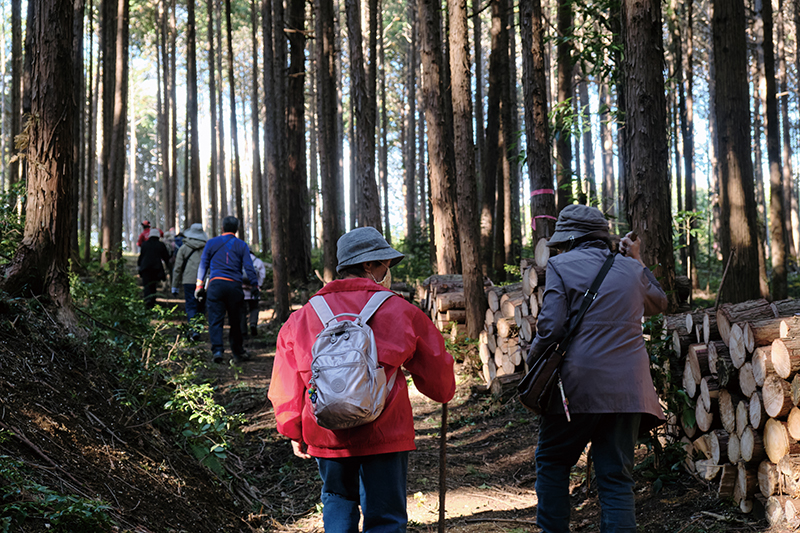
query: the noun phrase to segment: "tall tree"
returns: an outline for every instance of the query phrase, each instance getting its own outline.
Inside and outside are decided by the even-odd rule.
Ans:
[[[497,188],[497,177],[499,156],[503,154],[500,142],[500,120],[502,93],[508,80],[503,75],[503,56],[507,57],[508,43],[508,34],[505,30],[506,22],[507,0],[491,0],[492,15],[490,32],[491,36],[491,50],[489,60],[489,80],[485,140],[486,149],[482,174],[483,182],[481,213],[481,238],[482,266],[484,275],[493,275],[495,251],[494,231],[498,225],[495,215],[497,208],[497,195],[501,192]]]
[[[380,90],[381,114],[379,130],[380,134],[379,159],[379,179],[383,194],[384,206],[383,210],[385,234],[388,243],[392,245],[392,240],[390,218],[389,195],[388,162],[388,128],[386,78],[387,76],[385,58],[385,40],[383,18],[381,15],[378,20],[378,32],[380,36],[378,56],[380,83],[379,82]],[[376,11],[380,11],[380,8],[376,6]]]
[[[571,0],[558,0],[557,21],[558,38],[557,43],[557,103],[555,128],[556,142],[556,164],[557,182],[556,203],[559,211],[572,202],[572,159],[571,130],[568,118],[571,113],[571,101],[573,93],[573,84],[572,35],[574,18]]]
[[[112,179],[109,164],[113,126],[115,95],[114,88],[116,55],[115,50],[117,22],[116,24],[117,11],[115,2],[105,0],[102,4],[101,39],[100,44],[103,60],[101,64],[102,72],[102,140],[101,165],[102,193],[100,215],[101,213],[101,234],[100,238],[101,254],[101,263],[106,264],[114,258],[113,253],[112,233],[113,229],[112,216],[115,209]]]
[[[721,216],[720,241],[725,263],[730,265],[725,285],[721,290],[722,301],[738,302],[760,297],[763,293],[758,280],[758,252],[756,229],[756,211],[753,181],[753,169],[750,153],[751,145],[750,136],[749,98],[747,82],[747,58],[745,24],[745,8],[742,0],[714,0],[713,5],[712,27],[715,74],[715,90],[714,107],[716,113]]]
[[[760,6],[762,29],[758,38],[762,49],[765,87],[767,152],[769,164],[770,182],[770,198],[769,211],[770,239],[772,262],[772,298],[777,299],[785,299],[788,293],[786,225],[784,195],[781,163],[780,128],[778,114],[778,102],[776,96],[775,61],[773,34],[773,12],[770,0],[756,0],[757,10]]]
[[[404,170],[406,221],[405,235],[408,242],[414,242],[416,233],[416,189],[416,96],[417,45],[418,27],[416,13],[416,0],[408,0],[407,6],[409,39],[406,56],[407,60],[406,97],[408,104],[405,127],[406,129]]]
[[[187,125],[190,133],[189,142],[189,157],[190,165],[186,170],[188,177],[188,187],[184,190],[187,206],[188,220],[184,221],[187,226],[197,222],[202,222],[203,211],[202,206],[200,172],[199,143],[198,100],[197,81],[196,24],[194,2],[187,2],[187,108],[188,112]]]
[[[215,0],[216,28],[215,26],[216,38],[216,48],[219,52],[216,56],[216,68],[217,84],[218,90],[216,95],[217,115],[216,131],[217,133],[217,155],[220,211],[218,216],[227,216],[230,212],[228,197],[227,180],[227,162],[225,146],[226,142],[223,99],[224,87],[223,89],[224,76],[222,62],[223,51],[222,30],[222,0]]]
[[[10,126],[11,154],[16,152],[13,141],[20,134],[21,110],[22,80],[23,62],[21,0],[12,0],[11,5],[12,48],[11,59],[11,68],[12,74],[11,83],[10,114],[11,122]],[[8,181],[11,186],[20,180],[20,165],[16,158],[12,158],[8,167],[9,177]]]
[[[78,232],[79,204],[82,177],[81,166],[84,159],[82,151],[84,130],[83,112],[85,97],[84,70],[84,18],[85,0],[73,0],[74,15],[73,20],[73,41],[72,45],[73,57],[72,64],[75,71],[73,89],[73,97],[76,105],[73,137],[73,175],[71,196],[74,200],[71,204],[70,248],[73,256],[77,258],[79,254]]]
[[[467,313],[467,337],[477,338],[484,326],[486,305],[479,249],[480,237],[477,215],[478,211],[477,189],[473,140],[472,109],[469,46],[467,15],[467,0],[448,0],[450,27],[450,65],[453,111],[454,143],[455,151],[461,156],[455,159],[455,166],[458,197],[457,214],[465,298]]]
[[[371,226],[383,232],[380,214],[380,204],[375,175],[374,159],[375,155],[375,129],[376,107],[375,99],[370,96],[374,94],[373,86],[372,65],[369,66],[369,79],[364,69],[364,56],[362,42],[362,32],[359,0],[345,0],[346,7],[351,77],[351,100],[356,117],[355,122],[357,142],[356,189],[359,195],[357,202],[357,222],[359,226]]]
[[[285,214],[283,204],[285,197],[283,156],[284,158],[283,135],[285,128],[285,80],[286,52],[283,31],[284,22],[282,0],[262,0],[262,31],[264,38],[264,77],[265,101],[275,104],[266,106],[265,128],[266,170],[269,195],[268,201],[270,216],[270,240],[273,259],[273,278],[275,305],[274,319],[281,323],[288,318],[290,312],[286,255],[287,244],[285,239],[284,224]]]
[[[305,5],[304,0],[290,0],[287,4],[286,31],[290,47],[286,107],[287,118],[286,143],[287,148],[286,159],[287,163],[286,176],[287,180],[286,201],[289,215],[284,222],[287,242],[294,243],[286,251],[290,279],[304,281],[311,272],[310,239],[310,219],[305,152],[305,25],[304,21]]]
[[[92,216],[94,201],[94,182],[96,174],[96,136],[98,89],[99,76],[95,76],[93,47],[94,41],[94,16],[93,1],[90,0],[89,5],[89,62],[89,78],[88,85],[91,89],[91,95],[87,104],[87,111],[85,115],[87,120],[88,140],[86,147],[86,156],[87,166],[84,182],[83,225],[84,252],[83,257],[84,262],[88,263],[91,259]]]
[[[423,84],[422,89],[428,133],[428,146],[430,177],[430,199],[432,211],[437,270],[438,274],[452,274],[458,272],[458,232],[455,215],[455,192],[452,187],[453,165],[454,160],[452,142],[449,133],[442,80],[444,65],[441,43],[441,21],[439,7],[431,0],[418,0],[418,7],[420,22],[420,46]]]
[[[675,308],[678,304],[673,290],[675,277],[672,238],[672,219],[670,207],[670,180],[668,170],[668,156],[666,104],[662,66],[664,56],[661,32],[661,10],[658,0],[635,1],[623,0],[622,7],[623,20],[624,68],[626,103],[626,127],[637,134],[627,136],[626,170],[629,217],[632,230],[647,241],[643,249],[643,260],[648,264],[657,265],[654,273],[660,279],[671,300],[671,307]]]
[[[169,111],[170,115],[169,124],[170,147],[169,154],[171,159],[170,166],[170,179],[169,183],[170,191],[167,196],[169,203],[165,211],[167,220],[177,224],[178,168],[178,132],[177,109],[177,43],[176,0],[169,0],[169,55],[170,69],[169,89],[170,93],[169,100]]]
[[[797,257],[800,244],[800,213],[798,213],[798,192],[793,180],[791,130],[789,115],[789,91],[787,81],[788,75],[786,57],[786,27],[783,6],[783,0],[779,0],[776,19],[777,33],[776,81],[780,95],[780,104],[783,127],[782,131],[783,163],[782,167],[784,202],[784,213],[786,220],[786,240],[789,257]]]
[[[555,193],[553,189],[553,177],[551,160],[545,66],[543,14],[540,0],[520,0],[520,21],[522,49],[524,104],[529,176],[531,195],[530,199],[533,242],[537,242],[541,238],[549,238],[554,231],[556,216]]]
[[[694,155],[694,78],[693,74],[694,64],[694,48],[693,44],[694,34],[694,0],[686,0],[684,6],[686,30],[684,62],[684,75],[683,79],[685,104],[681,106],[681,122],[684,160],[685,194],[684,206],[686,211],[694,212],[697,206]],[[697,241],[694,234],[698,221],[692,217],[688,238],[688,272],[693,288],[699,288],[699,279],[697,265]]]
[[[230,107],[230,118],[232,153],[232,183],[233,187],[232,192],[235,204],[236,217],[241,221],[238,232],[240,238],[244,239],[244,219],[243,200],[238,139],[238,123],[236,107],[236,97],[235,78],[233,58],[232,32],[231,13],[231,0],[225,0],[226,34],[227,32],[227,61]]]
[[[479,205],[483,205],[482,195],[483,183],[482,174],[484,170],[483,162],[485,157],[485,136],[484,93],[484,78],[482,36],[482,21],[481,17],[482,7],[480,0],[473,0],[472,5],[473,37],[475,73],[475,103],[474,107],[475,123],[475,138],[476,171],[478,178],[478,197]]]
[[[74,72],[72,51],[74,11],[72,2],[61,2],[54,0],[32,0],[34,16],[28,27],[29,37],[36,53],[31,62],[31,111],[34,117],[30,130],[27,152],[28,166],[28,197],[24,236],[5,274],[3,289],[10,294],[19,295],[29,291],[35,295],[47,295],[56,307],[56,316],[66,325],[74,325],[75,317],[72,310],[68,275],[69,265],[70,206],[72,201],[73,157],[73,123],[76,119],[76,103],[73,99]]]
[[[315,32],[317,36],[317,108],[319,119],[318,137],[320,160],[320,177],[323,206],[322,214],[323,218],[322,230],[323,238],[323,277],[327,283],[335,278],[337,265],[336,244],[342,232],[339,197],[343,194],[340,190],[339,167],[337,159],[339,140],[339,131],[337,119],[336,54],[336,40],[334,18],[335,14],[333,0],[316,0]]]
[[[263,196],[262,186],[263,182],[261,168],[260,137],[259,91],[258,44],[258,15],[255,0],[251,0],[251,39],[252,47],[251,51],[253,60],[252,69],[251,98],[251,107],[252,155],[252,174],[251,178],[252,188],[252,212],[253,228],[250,242],[254,244],[259,242],[259,226],[262,234],[262,250],[266,250],[268,223],[264,206],[260,201]]]
[[[217,158],[218,152],[218,135],[217,102],[216,68],[214,38],[214,11],[213,0],[207,0],[206,5],[208,21],[207,25],[209,100],[211,128],[210,143],[211,148],[210,155],[208,191],[211,204],[211,234],[216,235],[218,231],[218,220],[220,211],[218,201],[219,169],[220,163]]]

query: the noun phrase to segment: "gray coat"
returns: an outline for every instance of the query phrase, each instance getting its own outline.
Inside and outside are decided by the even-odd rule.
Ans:
[[[188,237],[184,239],[183,244],[179,249],[174,263],[172,281],[172,288],[179,289],[182,284],[194,286],[196,281],[198,268],[206,241]]]
[[[651,272],[634,259],[617,255],[613,265],[574,335],[562,367],[561,376],[571,413],[643,413],[665,420],[650,374],[649,362],[642,331],[642,317],[665,312],[668,298]],[[551,258],[548,263],[544,299],[537,325],[538,330],[529,353],[529,361],[533,361],[553,342],[560,341],[568,331],[570,322],[577,314],[584,296],[610,252],[600,240],[577,245],[573,250]],[[551,404],[550,412],[555,413],[563,410],[559,395]],[[655,421],[643,419],[642,426],[653,426]]]

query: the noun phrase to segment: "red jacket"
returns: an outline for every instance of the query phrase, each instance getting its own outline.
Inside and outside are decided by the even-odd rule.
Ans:
[[[311,402],[306,391],[311,375],[311,348],[323,326],[312,307],[308,304],[291,315],[280,331],[268,396],[274,407],[278,431],[292,440],[306,442],[310,456],[326,458],[370,455],[415,450],[413,418],[406,381],[400,373],[389,395],[383,412],[375,421],[358,427],[341,430],[327,430],[316,423]],[[452,356],[446,352],[443,338],[431,321],[421,310],[399,297],[392,297],[382,304],[368,323],[375,334],[379,362],[384,366],[388,379],[403,366],[412,375],[416,389],[437,402],[447,402],[454,396],[455,386]],[[316,294],[324,295],[333,313],[360,312],[374,292],[385,290],[370,279],[350,278],[329,283]]]

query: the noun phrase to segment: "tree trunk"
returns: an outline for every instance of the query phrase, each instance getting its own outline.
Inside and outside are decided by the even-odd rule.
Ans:
[[[419,0],[418,7],[420,19],[420,39],[423,76],[422,96],[425,102],[425,112],[428,131],[428,145],[432,212],[435,237],[437,272],[442,275],[456,273],[458,269],[458,230],[456,222],[454,192],[451,185],[453,172],[452,163],[454,159],[452,141],[449,137],[442,82],[443,62],[441,44],[441,26],[439,10],[431,0]]]
[[[170,165],[170,191],[168,195],[169,203],[165,210],[167,219],[176,224],[178,220],[177,212],[178,172],[178,132],[177,109],[177,51],[176,0],[169,0],[169,57],[170,83],[169,87],[170,115],[169,125],[170,131],[170,148],[169,152],[171,160]]]
[[[73,97],[76,105],[73,135],[73,175],[71,196],[74,200],[70,206],[71,212],[70,245],[71,253],[74,258],[79,257],[78,229],[79,208],[81,192],[82,164],[84,160],[82,147],[84,134],[83,119],[85,96],[84,69],[84,18],[85,0],[73,0],[74,15],[73,20],[73,40],[72,44],[73,56],[72,64],[75,71],[73,89]]]
[[[196,22],[194,2],[188,2],[187,7],[187,38],[188,42],[187,63],[187,85],[188,127],[190,132],[189,145],[189,154],[190,166],[186,170],[189,175],[188,188],[184,191],[185,200],[188,204],[188,220],[184,221],[187,226],[197,222],[202,223],[203,208],[202,204],[200,174],[198,106],[197,79],[196,38]]]
[[[670,207],[670,180],[668,170],[668,154],[665,93],[661,66],[663,59],[660,4],[656,1],[636,2],[625,0],[622,5],[624,31],[623,35],[625,62],[626,128],[637,135],[626,135],[626,181],[628,201],[628,217],[632,230],[645,238],[647,243],[643,249],[644,264],[658,265],[654,272],[669,296],[671,309],[677,307],[677,299],[673,290],[675,277],[672,238],[672,225]]]
[[[336,253],[336,243],[343,230],[340,223],[342,215],[339,211],[339,199],[343,193],[340,191],[339,166],[337,159],[337,148],[341,142],[338,138],[335,67],[336,54],[335,41],[334,9],[333,0],[316,0],[317,68],[317,89],[319,125],[320,180],[324,208],[322,212],[323,220],[322,228],[323,242],[323,276],[326,282],[332,281],[336,275],[337,258]]]
[[[772,298],[777,300],[786,298],[788,293],[787,276],[787,253],[786,209],[783,191],[784,184],[782,175],[780,127],[778,120],[778,104],[776,96],[775,61],[773,38],[773,16],[771,0],[756,0],[756,10],[760,10],[763,31],[757,33],[756,39],[761,48],[764,70],[766,113],[766,135],[770,177],[770,201],[769,216],[772,269]]]
[[[259,232],[262,237],[262,250],[265,251],[268,240],[265,236],[268,229],[268,222],[266,218],[266,211],[260,201],[263,196],[262,185],[260,142],[259,92],[258,43],[257,29],[258,25],[258,15],[255,0],[251,0],[251,34],[253,62],[252,67],[251,108],[251,121],[253,152],[252,157],[252,174],[251,178],[252,188],[251,194],[252,218],[251,243],[255,244],[259,242]]]
[[[416,240],[417,227],[416,160],[416,103],[417,45],[418,30],[416,2],[409,0],[407,7],[409,31],[409,41],[406,54],[407,60],[406,96],[407,100],[407,111],[405,128],[406,134],[405,142],[404,179],[405,188],[406,230],[405,236],[407,242],[412,243]]]
[[[24,235],[11,263],[6,271],[3,289],[10,294],[27,296],[29,290],[31,294],[48,296],[56,308],[56,315],[63,324],[70,326],[76,322],[72,311],[68,276],[69,264],[70,206],[72,201],[73,157],[72,136],[77,104],[72,97],[74,78],[72,47],[74,10],[72,2],[61,2],[50,0],[39,0],[31,3],[34,17],[28,26],[29,38],[36,52],[31,63],[31,112],[35,118],[30,129],[27,157],[29,162],[27,210]]]
[[[522,48],[524,103],[527,149],[527,155],[531,194],[530,201],[532,232],[532,242],[537,243],[540,238],[549,238],[554,230],[556,217],[555,192],[553,188],[553,177],[550,150],[550,143],[544,48],[544,33],[541,0],[520,0],[520,25]]]
[[[11,96],[10,100],[11,108],[9,112],[11,121],[10,128],[10,139],[12,139],[11,155],[17,153],[13,141],[21,131],[21,109],[22,77],[23,65],[21,0],[12,0],[11,5],[12,44],[11,59]],[[8,183],[12,186],[20,181],[20,163],[16,158],[12,158],[8,166]]]
[[[380,93],[381,109],[379,159],[379,179],[382,188],[384,205],[383,212],[383,223],[385,230],[385,238],[391,246],[392,240],[390,218],[388,168],[388,127],[386,81],[385,46],[384,47],[385,39],[383,21],[382,15],[378,22],[378,32],[380,36],[378,61],[380,66]]]
[[[478,208],[474,150],[473,144],[471,88],[467,12],[467,0],[448,0],[451,48],[450,53],[450,66],[453,108],[454,147],[459,156],[455,161],[458,198],[457,207],[458,228],[462,258],[462,276],[464,287],[465,307],[467,311],[466,323],[468,337],[477,338],[483,328],[486,306],[479,250],[480,236],[477,216]]]
[[[520,200],[520,181],[519,156],[520,150],[518,141],[519,123],[517,95],[518,81],[516,65],[516,38],[514,9],[507,9],[507,22],[509,47],[506,63],[506,102],[503,106],[503,122],[505,146],[504,175],[508,185],[505,189],[506,201],[505,200],[504,235],[505,264],[518,264],[521,256],[522,242]]]
[[[102,199],[100,228],[101,264],[105,265],[113,259],[112,246],[112,215],[115,208],[109,161],[113,124],[114,104],[115,56],[116,10],[115,2],[106,1],[102,3],[101,39],[100,46],[102,50],[102,81],[103,85],[102,94],[102,137],[103,141],[101,159]]]
[[[794,184],[792,165],[792,153],[788,104],[789,94],[787,84],[787,72],[785,34],[785,16],[783,10],[783,0],[778,1],[779,8],[777,14],[777,35],[776,82],[779,86],[781,107],[783,142],[783,161],[782,170],[787,253],[788,257],[796,257],[798,253],[798,243],[800,228],[800,222],[798,208],[797,190]]]
[[[376,114],[374,94],[371,75],[374,66],[370,64],[370,79],[365,72],[359,0],[345,0],[346,7],[351,76],[351,100],[354,106],[357,143],[358,150],[356,168],[356,185],[355,190],[358,194],[356,217],[358,226],[371,226],[383,232],[380,214],[380,204],[375,175],[375,118]]]
[[[264,0],[262,4],[262,30],[264,37],[264,61],[266,66],[264,72],[265,101],[275,103],[266,106],[265,133],[266,165],[269,195],[270,231],[271,250],[273,257],[273,277],[275,305],[274,319],[280,323],[287,319],[290,311],[286,257],[286,245],[284,229],[284,210],[285,196],[282,139],[285,129],[285,94],[283,86],[285,79],[284,69],[286,64],[285,39],[283,32],[283,9],[281,0]]]
[[[217,91],[215,62],[213,0],[207,0],[206,6],[208,19],[207,30],[208,50],[209,94],[211,133],[210,145],[211,149],[208,188],[211,205],[211,235],[218,235],[218,223],[220,210],[218,202],[219,169],[220,163],[217,158],[218,152],[217,142],[218,138],[217,123],[218,125],[216,98]]]
[[[236,95],[233,56],[231,16],[231,0],[225,0],[225,8],[227,43],[227,61],[230,107],[230,121],[233,157],[232,164],[232,194],[234,198],[236,216],[240,222],[238,232],[238,237],[244,240],[244,217],[242,185],[241,177],[239,149],[238,142],[238,124],[236,106]]]
[[[96,150],[97,101],[99,90],[99,76],[94,76],[94,56],[93,51],[94,31],[93,0],[89,2],[89,33],[90,37],[89,42],[89,77],[88,86],[92,89],[88,105],[87,119],[88,141],[86,148],[86,158],[87,164],[84,184],[85,184],[83,211],[83,230],[84,250],[83,259],[86,264],[91,260],[92,215],[94,202],[94,181],[96,177],[97,161]]]
[[[473,37],[474,54],[473,58],[475,66],[475,102],[474,106],[475,124],[475,135],[476,139],[475,146],[475,154],[476,158],[475,165],[478,188],[478,205],[483,206],[483,190],[485,186],[484,163],[486,149],[485,136],[484,91],[484,73],[483,62],[481,2],[477,0],[472,0],[472,7]]]
[[[572,42],[571,38],[574,19],[571,0],[558,0],[557,17],[557,30],[558,34],[557,49],[557,69],[558,73],[557,106],[555,114],[556,158],[557,187],[556,196],[557,211],[561,210],[573,201],[572,190],[572,151],[570,122],[566,119],[571,115],[570,102],[573,94],[572,83],[573,66],[572,61]]]
[[[686,0],[684,6],[685,12],[686,36],[685,40],[686,48],[684,56],[684,74],[683,83],[684,103],[681,107],[681,131],[683,143],[684,169],[685,185],[684,189],[685,195],[684,207],[686,211],[694,212],[697,205],[694,154],[694,126],[693,103],[693,7],[693,0]],[[687,270],[693,289],[699,288],[699,281],[697,265],[697,240],[693,232],[698,228],[698,221],[693,217],[690,222],[688,240],[687,260],[688,260]]]
[[[216,23],[215,27],[216,39],[216,48],[219,52],[216,56],[216,71],[218,91],[216,95],[217,117],[216,129],[217,135],[217,160],[219,195],[219,212],[215,215],[219,218],[230,214],[230,208],[228,199],[227,178],[227,162],[225,148],[225,127],[223,101],[224,86],[223,88],[224,77],[222,63],[223,50],[222,31],[222,11],[221,6],[222,0],[215,0]]]
[[[287,95],[286,172],[286,197],[285,202],[290,215],[284,219],[286,243],[293,243],[286,250],[288,279],[301,281],[305,280],[311,271],[310,244],[310,222],[305,153],[305,47],[304,2],[300,0],[290,0],[287,6],[286,32],[290,46],[290,63],[288,71]]]
[[[503,56],[507,54],[508,46],[505,15],[507,8],[507,0],[491,0],[492,15],[490,32],[491,36],[491,49],[489,61],[489,80],[486,130],[485,135],[486,150],[482,175],[483,185],[481,212],[481,235],[482,267],[484,275],[494,276],[495,241],[494,234],[498,221],[495,216],[497,205],[497,194],[503,191],[497,189],[498,161],[503,152],[500,144],[501,108],[502,93],[507,80],[503,75]]]
[[[753,169],[750,157],[750,126],[745,33],[745,12],[742,0],[715,0],[712,20],[716,92],[714,102],[717,124],[717,141],[719,149],[719,166],[721,201],[721,227],[720,235],[722,252],[726,263],[731,263],[721,297],[723,301],[737,302],[758,298],[761,294],[757,274],[758,270],[758,251],[756,229],[756,212],[753,182]]]

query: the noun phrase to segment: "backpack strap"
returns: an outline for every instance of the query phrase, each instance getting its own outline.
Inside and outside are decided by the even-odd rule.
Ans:
[[[373,295],[364,307],[359,315],[362,322],[366,324],[379,307],[395,293],[388,291],[379,291]]]
[[[335,318],[329,306],[322,295],[318,295],[311,298],[309,302],[321,321],[324,327],[332,320]]]

